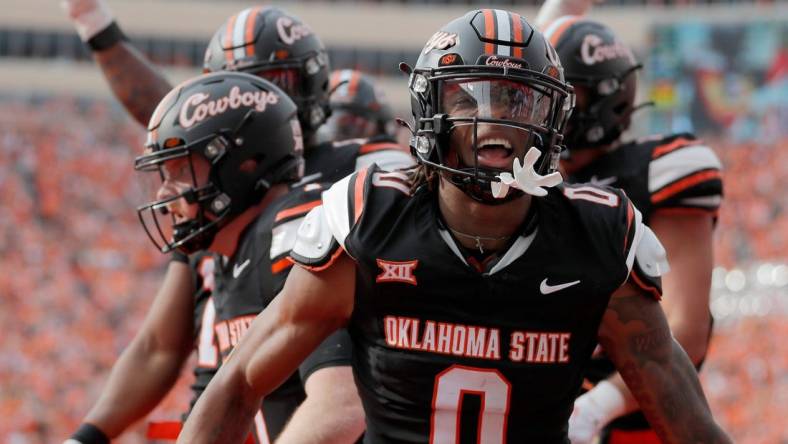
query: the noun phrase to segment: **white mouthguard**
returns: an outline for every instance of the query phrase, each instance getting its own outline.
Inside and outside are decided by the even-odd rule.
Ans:
[[[559,172],[555,172],[542,176],[535,172],[534,165],[542,154],[536,147],[531,147],[525,156],[522,167],[518,158],[515,158],[513,164],[513,175],[507,172],[502,173],[498,175],[499,182],[491,182],[491,189],[492,193],[495,198],[502,198],[506,196],[510,187],[517,188],[528,194],[535,196],[544,196],[548,194],[545,188],[556,186],[562,182],[562,177]]]

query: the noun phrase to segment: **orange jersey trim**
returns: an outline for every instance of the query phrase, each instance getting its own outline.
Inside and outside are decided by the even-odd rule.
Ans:
[[[283,210],[277,213],[275,217],[275,222],[278,222],[282,220],[287,218],[304,214],[308,213],[312,209],[322,204],[322,200],[316,200],[287,209]]]
[[[705,181],[715,179],[721,179],[721,172],[718,170],[708,170],[704,171],[701,171],[688,176],[664,188],[651,196],[651,203],[657,203],[663,201],[685,190]]]
[[[292,267],[293,263],[289,258],[290,257],[285,257],[273,263],[272,262],[271,271],[273,274],[277,274],[283,271]]]
[[[633,219],[634,219],[634,210],[633,205],[630,201],[627,207],[627,227],[624,242],[624,248],[623,250],[626,254],[628,244],[629,236]]]
[[[667,144],[656,147],[652,153],[652,158],[655,159],[685,146],[702,144],[702,141],[694,139],[679,138]]]
[[[659,291],[656,287],[648,285],[639,278],[638,278],[636,273],[633,269],[630,273],[632,280],[637,286],[646,291],[650,293],[655,300],[661,300],[661,295]]]
[[[301,267],[308,270],[312,272],[319,272],[324,270],[328,268],[336,262],[336,261],[344,251],[341,247],[335,251],[329,259],[327,263],[319,266],[310,266],[299,263],[297,263],[291,258],[289,256],[285,259],[300,266]]]
[[[354,223],[358,221],[363,211],[364,203],[363,198],[364,186],[367,174],[367,168],[358,171],[355,181],[354,192]]]
[[[385,142],[376,143],[364,145],[359,149],[359,155],[367,154],[373,152],[385,150],[389,150],[406,151],[405,148],[400,145],[395,143]]]

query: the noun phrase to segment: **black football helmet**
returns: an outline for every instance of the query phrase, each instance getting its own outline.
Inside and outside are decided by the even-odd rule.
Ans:
[[[565,139],[568,150],[606,146],[617,140],[630,124],[632,114],[636,108],[634,104],[637,85],[636,73],[642,66],[636,60],[630,48],[620,41],[609,27],[597,22],[576,16],[566,16],[558,19],[548,26],[545,34],[556,49],[564,67],[566,80],[576,88],[581,86],[588,94],[588,102],[577,106],[567,124]]]
[[[383,92],[377,87],[369,76],[357,70],[345,69],[332,72],[330,79],[330,102],[333,113],[324,126],[328,140],[343,140],[355,138],[366,138],[378,135],[394,136],[396,128],[393,110],[387,102]]]
[[[280,89],[264,79],[243,73],[222,72],[202,75],[177,86],[160,102],[150,120],[144,154],[135,159],[135,170],[158,172],[162,181],[167,179],[164,168],[166,162],[182,159],[188,161],[192,188],[177,195],[155,200],[138,208],[138,215],[145,231],[156,246],[164,253],[177,249],[187,254],[207,248],[212,242],[216,232],[248,208],[260,201],[273,184],[297,181],[303,174],[303,142],[295,103]],[[172,215],[168,216],[167,204],[181,198],[198,207],[197,216],[185,222],[176,222]],[[195,173],[194,160],[198,156],[209,164],[208,178],[199,183]]]
[[[329,97],[329,81],[330,69],[328,55],[322,42],[301,20],[275,7],[255,7],[245,9],[227,20],[216,32],[210,42],[205,54],[204,72],[231,71],[240,71],[260,76],[274,83],[287,93],[298,107],[299,120],[307,139],[322,125],[330,114]]]
[[[479,165],[477,139],[479,125],[498,125],[523,131],[527,136],[525,150],[534,145],[543,153],[535,168],[538,173],[545,174],[556,171],[562,146],[561,131],[573,104],[571,88],[564,81],[563,69],[556,53],[544,37],[518,14],[496,9],[473,10],[444,26],[431,37],[422,51],[414,69],[401,65],[410,74],[409,87],[415,126],[410,144],[413,154],[421,164],[446,172],[450,181],[475,200],[490,204],[503,202],[520,194],[519,190],[510,190],[507,199],[496,199],[492,196],[490,183],[499,181],[497,175],[504,171]],[[449,149],[449,135],[454,129],[472,124],[474,164],[451,167],[446,162]],[[452,89],[462,89],[473,109],[464,115],[451,115],[442,103],[443,93]],[[505,117],[491,115],[491,101],[505,102],[509,108]]]

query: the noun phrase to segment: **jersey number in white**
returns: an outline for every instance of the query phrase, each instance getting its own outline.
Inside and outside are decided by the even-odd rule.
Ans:
[[[507,379],[496,370],[453,365],[436,376],[433,394],[430,444],[455,444],[459,442],[460,412],[464,396],[469,394],[481,396],[481,407],[478,424],[478,444],[502,444],[506,442],[507,417],[509,412],[511,385]]]

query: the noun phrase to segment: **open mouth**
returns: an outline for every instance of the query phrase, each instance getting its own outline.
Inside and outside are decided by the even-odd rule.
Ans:
[[[477,143],[477,156],[480,165],[500,169],[508,169],[511,167],[513,160],[512,158],[514,153],[511,142],[503,138],[496,137],[494,138],[484,138]]]

